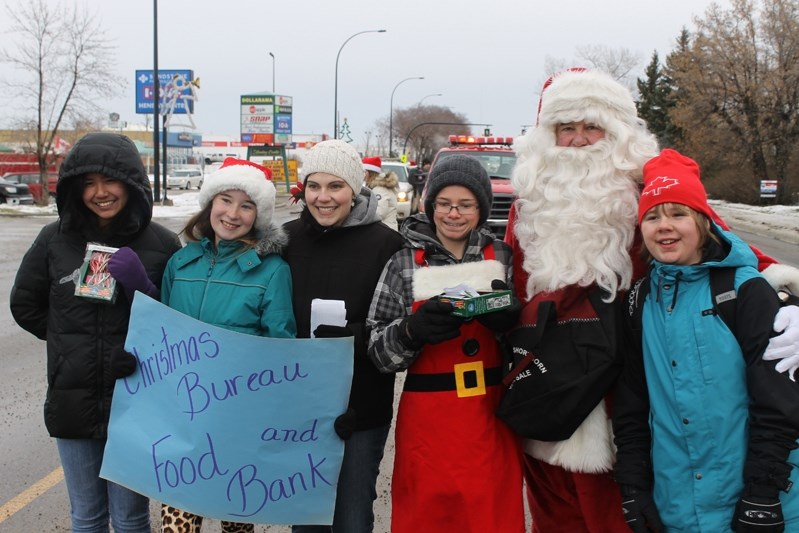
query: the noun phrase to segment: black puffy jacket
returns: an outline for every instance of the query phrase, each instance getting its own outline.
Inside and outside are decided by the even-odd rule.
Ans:
[[[77,142],[60,168],[57,190],[58,220],[44,227],[22,260],[10,297],[11,313],[21,327],[47,342],[47,392],[45,404],[45,424],[51,436],[62,438],[105,438],[115,380],[109,374],[109,358],[112,348],[124,344],[130,313],[130,303],[121,289],[114,304],[101,303],[74,295],[76,274],[83,261],[87,243],[92,242],[115,247],[129,246],[138,254],[151,280],[159,287],[167,260],[181,247],[175,233],[151,221],[153,199],[148,179],[135,145],[125,136],[106,133],[91,133]],[[128,204],[113,220],[109,228],[100,229],[93,214],[84,206],[82,198],[83,178],[88,173],[98,173],[120,180],[127,185]]]

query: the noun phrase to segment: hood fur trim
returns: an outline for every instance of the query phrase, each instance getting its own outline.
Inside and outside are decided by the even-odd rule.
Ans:
[[[288,236],[283,227],[272,222],[266,230],[265,234],[255,246],[256,252],[261,258],[273,253],[281,255],[289,240]]]
[[[379,174],[369,181],[368,184],[369,188],[373,189],[380,186],[384,187],[388,189],[394,189],[398,187],[399,181],[397,175],[393,172],[389,172],[385,174]]]

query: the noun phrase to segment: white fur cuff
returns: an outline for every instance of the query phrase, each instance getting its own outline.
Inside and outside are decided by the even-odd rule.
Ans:
[[[799,269],[785,264],[772,264],[761,272],[764,277],[775,290],[782,288],[787,288],[793,295],[799,295]]]
[[[455,287],[459,284],[465,284],[477,290],[491,290],[491,282],[495,279],[506,281],[506,270],[503,264],[495,260],[486,260],[477,262],[419,268],[414,271],[413,282],[413,294],[416,301],[425,300],[442,293],[445,288]]]

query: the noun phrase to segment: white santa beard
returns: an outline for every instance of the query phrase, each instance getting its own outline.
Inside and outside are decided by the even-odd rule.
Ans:
[[[628,172],[615,169],[610,155],[611,143],[601,141],[593,146],[578,148],[551,147],[544,150],[537,162],[542,170],[533,178],[525,198],[519,200],[517,221],[514,227],[515,235],[524,254],[523,267],[529,276],[527,287],[528,298],[541,291],[553,291],[572,284],[587,286],[594,283],[613,294],[621,288],[628,288],[632,277],[632,265],[629,253],[635,230],[638,198],[636,182]]]

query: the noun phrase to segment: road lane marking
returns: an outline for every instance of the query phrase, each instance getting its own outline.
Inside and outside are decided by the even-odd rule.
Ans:
[[[27,489],[0,507],[0,524],[25,507],[48,490],[64,479],[63,468],[59,467]]]

